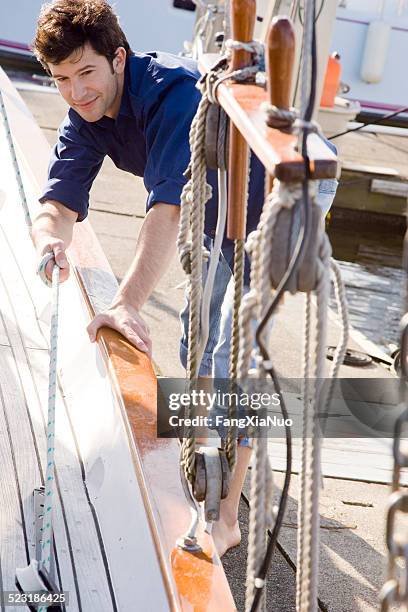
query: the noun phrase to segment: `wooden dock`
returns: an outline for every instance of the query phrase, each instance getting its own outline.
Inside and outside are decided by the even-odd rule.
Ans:
[[[360,131],[342,136],[333,141],[337,147],[342,166],[341,180],[335,202],[335,209],[363,213],[373,213],[378,216],[379,223],[385,221],[392,222],[392,217],[405,217],[407,209],[408,183],[408,129],[407,136],[393,135],[381,133],[373,133]]]

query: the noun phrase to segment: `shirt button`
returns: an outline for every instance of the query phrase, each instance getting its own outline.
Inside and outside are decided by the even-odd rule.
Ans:
[[[211,230],[210,232],[210,236],[214,237],[215,235],[215,230]]]

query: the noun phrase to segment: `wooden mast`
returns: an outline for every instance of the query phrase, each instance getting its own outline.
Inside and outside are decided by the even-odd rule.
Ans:
[[[246,212],[248,185],[249,153],[248,144],[235,125],[231,122],[230,128],[228,200],[227,235],[229,239],[244,239],[246,231]],[[232,37],[234,41],[247,42],[252,41],[256,12],[256,0],[232,0],[231,5],[231,15]],[[249,66],[251,61],[251,55],[247,50],[233,49],[230,67],[231,72]]]

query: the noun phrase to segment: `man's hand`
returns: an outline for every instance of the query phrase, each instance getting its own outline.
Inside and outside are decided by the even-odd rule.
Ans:
[[[72,240],[73,227],[79,214],[56,201],[48,201],[43,204],[40,212],[34,221],[32,229],[32,235],[37,252],[39,264],[45,253],[52,252],[54,255],[54,260],[50,260],[46,266],[45,273],[48,279],[51,280],[54,261],[60,268],[60,283],[68,279],[70,270],[68,261],[65,252]]]
[[[63,241],[58,239],[50,239],[46,245],[41,250],[39,254],[39,264],[44,254],[51,252],[54,254],[54,258],[48,262],[45,268],[45,273],[50,282],[52,279],[52,271],[55,263],[59,266],[60,270],[59,282],[64,282],[69,278],[70,268],[65,252],[65,246]]]
[[[102,327],[106,326],[114,329],[121,333],[130,343],[143,352],[146,352],[151,359],[152,353],[152,345],[148,327],[140,315],[138,310],[124,302],[116,302],[110,306],[107,310],[97,315],[88,326],[87,329],[91,342],[95,342],[98,330]]]

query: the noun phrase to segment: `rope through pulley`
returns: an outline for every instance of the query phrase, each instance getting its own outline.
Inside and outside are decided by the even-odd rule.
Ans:
[[[229,177],[228,237],[235,240],[235,289],[233,313],[230,379],[244,388],[261,389],[269,377],[281,398],[281,409],[286,422],[287,410],[268,350],[270,322],[285,291],[306,293],[304,356],[304,385],[302,466],[299,507],[297,611],[306,612],[316,609],[318,565],[318,505],[320,481],[320,432],[317,419],[318,409],[328,410],[333,384],[324,392],[320,382],[324,372],[326,342],[328,295],[332,268],[343,329],[330,374],[336,376],[346,348],[347,338],[347,313],[340,273],[331,256],[331,249],[316,201],[316,185],[310,179],[319,177],[308,155],[308,137],[319,130],[312,120],[315,97],[316,63],[316,37],[314,27],[314,1],[306,4],[303,50],[304,59],[300,118],[290,106],[289,101],[294,52],[294,34],[289,19],[283,18],[274,20],[269,34],[267,56],[269,102],[263,106],[268,128],[276,131],[276,140],[281,132],[298,135],[299,149],[303,160],[304,180],[291,182],[291,170],[279,180],[267,175],[267,195],[258,227],[245,241],[246,198],[248,183],[248,144],[232,122],[229,129],[229,167],[235,170]],[[214,109],[220,87],[228,80],[246,77],[254,84],[259,52],[251,42],[256,3],[235,1],[232,5],[233,44],[229,45],[232,57],[227,72],[225,57],[201,81],[203,97],[190,132],[191,160],[187,185],[183,192],[180,230],[178,243],[182,263],[189,276],[190,318],[189,326],[188,391],[194,387],[205,339],[200,337],[201,274],[203,259],[204,206],[209,195],[206,183],[205,159],[214,167],[225,166],[225,116],[222,135],[220,130],[206,139],[205,126],[210,130],[220,126],[222,111]],[[246,609],[253,612],[264,604],[264,589],[267,571],[283,518],[288,492],[291,467],[291,434],[287,426],[287,467],[284,487],[277,513],[272,510],[272,478],[265,437],[254,437],[254,461],[252,473]],[[196,479],[204,464],[197,454],[193,432],[187,429],[182,445],[181,462],[185,481],[200,500]],[[231,473],[235,464],[236,430],[230,427],[223,450]],[[251,260],[250,291],[242,299],[242,276],[245,247]],[[316,331],[311,325],[311,294],[316,293],[317,308]],[[249,380],[248,375],[253,356],[257,363],[255,379]],[[272,528],[272,538],[267,546],[265,531]],[[233,415],[238,406],[231,405],[229,415]],[[258,324],[255,334],[254,321]]]
[[[211,195],[210,189],[206,182],[207,167],[218,169],[219,181],[220,202],[226,199],[226,190],[223,186],[228,160],[228,121],[225,113],[216,100],[215,92],[218,84],[227,78],[244,80],[252,76],[257,69],[255,64],[258,47],[255,49],[252,69],[247,73],[245,68],[226,72],[227,58],[222,58],[206,76],[201,79],[199,86],[202,94],[202,98],[190,130],[190,141],[191,159],[187,173],[188,181],[181,196],[181,213],[178,239],[177,243],[182,266],[189,278],[188,290],[189,306],[189,325],[187,369],[187,393],[191,393],[197,383],[200,362],[207,341],[208,319],[208,304],[211,294],[208,290],[209,278],[203,292],[206,297],[203,304],[202,275],[203,262],[208,256],[203,244],[205,204]],[[214,453],[208,449],[196,450],[195,437],[191,428],[186,428],[181,450],[181,464],[183,472],[197,499],[201,499],[199,491],[205,476],[203,457],[207,458]],[[238,309],[242,292],[244,261],[244,239],[236,240],[234,277],[235,287],[233,326],[233,348],[230,370],[231,378],[235,379],[238,350]],[[229,428],[224,449],[218,449],[219,459],[224,485],[229,478],[235,463],[236,435]],[[217,265],[224,231],[219,208],[219,223],[222,227],[217,226],[217,236],[221,236],[219,247],[214,249],[211,259]],[[224,498],[228,487],[222,486],[220,499]],[[228,469],[224,469],[224,459],[226,458]],[[211,479],[206,478],[206,482],[211,486]],[[186,412],[190,416],[189,407]],[[209,272],[212,266],[210,261]],[[209,515],[206,510],[207,520]]]

